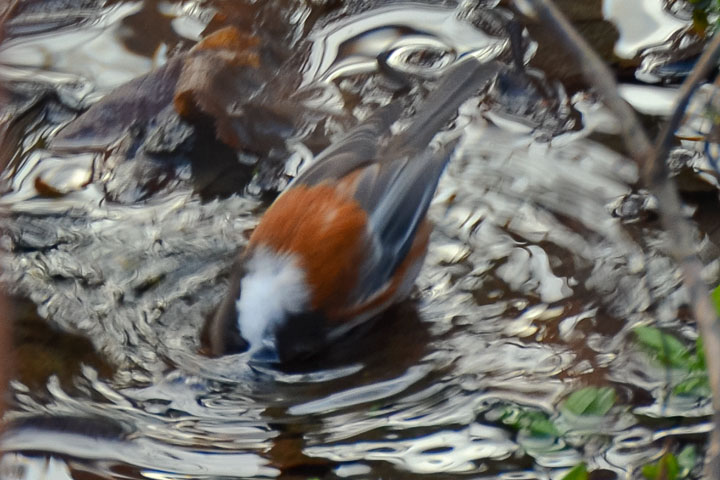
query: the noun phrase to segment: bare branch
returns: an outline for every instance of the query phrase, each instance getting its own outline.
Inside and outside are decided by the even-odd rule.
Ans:
[[[712,433],[706,460],[706,477],[711,478],[720,478],[720,330],[707,288],[701,278],[702,264],[696,256],[696,249],[687,220],[682,213],[680,198],[673,182],[669,177],[665,159],[669,150],[670,140],[683,116],[690,97],[699,82],[706,78],[710,69],[714,67],[720,52],[720,35],[716,36],[680,90],[674,113],[653,147],[633,110],[621,97],[613,73],[549,0],[515,0],[518,7],[524,11],[527,4],[533,8],[532,14],[549,27],[560,37],[559,42],[576,60],[589,84],[596,88],[601,95],[606,106],[614,113],[621,125],[621,131],[630,156],[639,166],[643,182],[657,199],[661,221],[668,234],[668,249],[681,269],[691,305],[704,341],[706,361],[713,398],[715,427]]]
[[[4,8],[0,7],[0,41],[2,40],[4,29],[4,24],[11,16],[15,11],[19,4],[19,0],[11,0],[11,3],[6,4]]]
[[[0,291],[0,419],[5,411],[6,390],[10,376],[10,370],[13,364],[12,360],[12,346],[10,332],[12,319],[10,306],[8,301],[5,297],[4,292]],[[19,4],[19,0],[14,0],[8,4],[5,10],[0,9],[0,43],[3,40],[5,23],[10,17],[12,13]],[[0,85],[0,101],[5,94],[2,85]],[[0,142],[3,138],[3,128],[0,124]],[[5,165],[0,165],[0,171],[4,170]],[[2,425],[0,425],[0,430],[2,430]]]
[[[663,159],[667,158],[674,134],[683,118],[691,97],[701,82],[707,79],[712,70],[717,68],[717,63],[720,56],[720,35],[715,35],[703,54],[679,90],[673,114],[664,125],[656,141],[656,150],[653,160],[655,161],[644,166],[650,171],[646,174],[650,177],[659,176],[667,176],[667,166]]]

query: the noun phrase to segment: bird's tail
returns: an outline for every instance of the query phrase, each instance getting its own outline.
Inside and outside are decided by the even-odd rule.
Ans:
[[[419,108],[414,116],[410,127],[396,137],[393,141],[393,148],[400,150],[422,151],[437,133],[457,111],[461,104],[489,83],[503,67],[499,62],[493,61],[482,63],[474,57],[469,56],[451,69],[444,77]]]

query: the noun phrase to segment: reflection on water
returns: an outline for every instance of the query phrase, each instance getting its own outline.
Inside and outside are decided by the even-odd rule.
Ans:
[[[597,137],[611,137],[617,127],[604,110],[582,93],[570,98],[540,72],[507,71],[489,91],[465,104],[451,127],[436,138],[439,143],[462,138],[429,213],[437,229],[414,297],[306,363],[277,370],[249,364],[244,354],[215,359],[201,355],[200,327],[223,295],[231,259],[247,238],[267,200],[250,195],[197,195],[191,181],[205,170],[173,163],[173,181],[148,191],[141,201],[116,201],[111,186],[129,172],[145,181],[164,169],[123,169],[123,161],[101,150],[53,152],[48,141],[77,113],[67,106],[91,101],[164,61],[162,50],[198,39],[204,26],[251,11],[262,24],[278,5],[262,6],[118,1],[103,9],[83,10],[75,22],[43,29],[42,18],[18,17],[0,51],[1,75],[18,86],[31,80],[74,100],[35,110],[17,107],[27,119],[12,162],[3,175],[3,282],[24,308],[15,312],[20,333],[15,340],[22,363],[41,356],[42,366],[19,373],[12,386],[13,404],[2,441],[1,478],[215,478],[219,477],[352,478],[434,478],[471,473],[482,478],[550,478],[583,461],[612,478],[625,476],[657,457],[664,444],[708,432],[706,398],[672,395],[673,372],[655,363],[633,343],[632,326],[653,322],[690,340],[697,334],[682,321],[684,297],[677,272],[662,250],[662,234],[646,214],[649,207],[634,189],[636,169]],[[483,30],[512,20],[509,12],[488,6],[395,4],[361,12],[319,12],[304,4],[295,17],[297,49],[305,55],[303,88],[320,87],[331,95],[305,99],[303,107],[315,112],[348,109],[361,116],[396,93],[398,79],[410,80],[408,99],[424,96],[424,84],[463,54],[512,62],[507,28]],[[320,146],[346,128],[347,113],[286,140],[295,153],[284,168],[292,173]],[[581,386],[613,386],[617,403],[604,415],[572,415],[560,406]],[[158,16],[168,24],[142,43],[141,27]],[[547,428],[541,436],[520,424],[531,417]],[[525,43],[522,58],[530,57],[536,46]]]
[[[154,65],[151,59],[129,52],[118,40],[119,21],[139,10],[140,2],[119,3],[103,12],[87,13],[87,17],[83,19],[83,28],[72,27],[59,30],[41,31],[26,31],[20,25],[18,35],[5,41],[0,52],[0,61],[3,65],[1,77],[5,80],[23,80],[47,82],[70,91],[79,101],[92,92],[101,94],[148,71]]]
[[[665,10],[663,3],[652,0],[642,0],[635,2],[624,2],[616,0],[604,0],[603,5],[603,15],[609,20],[613,21],[620,31],[620,38],[615,46],[615,52],[620,56],[626,58],[633,58],[640,49],[658,45],[664,43],[668,38],[679,30],[688,26],[688,21],[677,18]]]
[[[7,450],[33,452],[42,451],[55,451],[58,445],[63,445],[62,453],[71,457],[82,458],[90,462],[99,461],[106,465],[119,464],[133,465],[133,469],[141,476],[147,478],[185,478],[198,476],[275,477],[279,471],[267,465],[267,460],[253,453],[204,451],[197,446],[191,449],[182,449],[170,444],[165,440],[158,442],[148,439],[105,439],[94,437],[90,431],[75,435],[64,432],[57,433],[29,428],[7,434],[3,440],[4,446]],[[45,467],[49,478],[76,478],[68,474],[68,466],[61,466],[56,463]],[[28,462],[28,471],[15,478],[44,478],[37,470],[42,471],[43,467],[34,462]],[[20,456],[15,457],[10,456],[3,458],[6,464],[5,468],[10,472],[18,467],[24,459]],[[163,477],[169,471],[174,472],[172,477]]]
[[[385,56],[389,65],[401,71],[431,75],[439,71],[461,56],[471,54],[483,59],[491,59],[507,47],[508,40],[504,38],[494,38],[476,28],[466,20],[460,19],[457,10],[420,4],[411,6],[401,4],[377,9],[364,14],[353,16],[320,29],[311,36],[313,43],[306,72],[306,81],[331,80],[345,75],[376,71],[378,56]],[[418,60],[422,61],[420,65],[414,64]]]

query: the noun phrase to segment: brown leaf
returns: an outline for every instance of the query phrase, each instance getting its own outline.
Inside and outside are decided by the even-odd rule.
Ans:
[[[251,48],[258,46],[260,42],[256,36],[251,35],[241,32],[236,28],[232,26],[228,26],[214,32],[199,42],[191,51],[210,50],[227,50],[239,52],[243,52]]]
[[[231,26],[217,31],[207,37],[193,48],[184,62],[176,88],[173,103],[177,113],[186,118],[198,119],[204,115],[213,118],[218,139],[235,149],[239,150],[246,146],[242,143],[234,125],[231,111],[234,105],[241,103],[255,93],[263,81],[254,79],[259,75],[260,60],[256,48],[260,42],[257,37],[242,32]]]

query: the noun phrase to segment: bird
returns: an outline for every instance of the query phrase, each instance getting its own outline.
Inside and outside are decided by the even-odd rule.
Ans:
[[[409,296],[423,264],[432,228],[426,215],[440,178],[457,142],[435,149],[428,147],[434,137],[456,113],[461,104],[491,83],[501,67],[495,61],[483,62],[470,55],[452,65],[413,116],[407,129],[393,135],[388,132],[404,111],[400,101],[394,101],[376,111],[319,154],[308,168],[295,177],[263,214],[243,251],[238,254],[231,270],[228,292],[203,328],[208,354],[215,357],[247,352],[253,361],[282,363],[312,355],[349,331]]]

